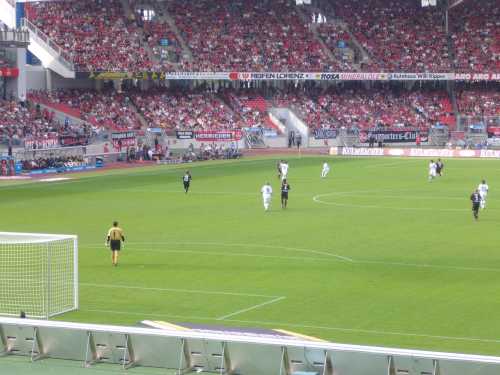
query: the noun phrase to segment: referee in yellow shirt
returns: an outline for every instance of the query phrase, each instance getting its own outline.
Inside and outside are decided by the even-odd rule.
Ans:
[[[118,226],[118,222],[114,221],[112,226],[109,230],[107,235],[106,246],[109,246],[112,252],[112,262],[113,266],[117,266],[118,258],[118,254],[121,249],[121,243],[125,241],[123,230]]]

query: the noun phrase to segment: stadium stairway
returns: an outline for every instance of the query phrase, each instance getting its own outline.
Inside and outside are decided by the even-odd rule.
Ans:
[[[306,25],[310,26],[309,28],[312,32],[314,36],[314,37],[320,44],[330,60],[334,61],[338,60],[337,59],[334,54],[328,47],[324,41],[319,35],[316,27],[317,25],[311,23],[310,19],[304,12],[301,8],[302,7],[297,7],[297,11],[299,15],[303,21]]]
[[[357,39],[350,29],[348,25],[348,24],[341,20],[338,20],[339,24],[342,28],[350,37],[353,44],[353,46],[356,50],[358,56],[361,56],[360,62],[369,64],[372,62],[373,58],[370,54],[362,45]],[[361,71],[361,67],[360,64],[352,64],[358,69],[356,70]]]
[[[128,106],[132,111],[136,113],[138,119],[141,124],[141,127],[145,129],[149,127],[149,125],[148,123],[141,113],[137,108],[133,102],[134,101],[130,101]]]
[[[370,54],[366,51],[349,28],[348,24],[339,18],[335,16],[332,11],[322,8],[324,4],[319,4],[317,7],[312,5],[311,9],[316,13],[320,13],[326,16],[328,22],[332,22],[337,24],[349,35],[352,42],[350,46],[353,51],[355,56],[361,56],[360,61],[364,63],[371,63],[372,58]],[[327,50],[331,52],[322,39],[317,33],[317,29],[313,28],[315,33]],[[360,70],[360,63],[353,63],[352,65],[356,70]],[[336,59],[334,55],[334,59]]]
[[[183,58],[188,60],[189,62],[193,62],[193,56],[192,52],[188,46],[177,26],[173,18],[166,9],[166,4],[162,9],[162,15],[159,16],[159,20],[165,21],[174,33],[178,40],[181,46],[183,53]]]

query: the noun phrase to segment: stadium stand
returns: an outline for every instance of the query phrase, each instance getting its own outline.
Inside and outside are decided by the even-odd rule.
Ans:
[[[226,92],[226,96],[228,101],[232,107],[244,120],[246,127],[254,127],[275,129],[276,128],[274,124],[271,120],[268,113],[270,106],[266,99],[257,92],[252,90],[245,92]]]
[[[442,12],[438,9],[421,7],[420,2],[412,0],[393,1],[381,0],[341,0],[334,3],[336,15],[346,22],[359,42],[371,54],[372,64],[363,67],[363,70],[372,71],[417,72],[445,72],[450,70],[451,66]]]
[[[291,1],[262,2],[255,0],[240,2],[225,0],[214,3],[207,0],[192,2],[177,0],[166,2],[150,2],[109,0],[104,7],[103,2],[86,0],[76,4],[69,1],[26,3],[26,16],[67,52],[67,58],[74,62],[77,70],[90,71],[125,71],[134,72],[150,70],[218,71],[356,71],[354,65],[337,54],[339,42],[350,43],[353,37],[372,58],[361,66],[362,71],[425,72],[446,72],[452,70],[452,58],[457,69],[462,72],[498,71],[500,67],[499,22],[499,8],[494,0],[470,0],[452,9],[450,20],[450,44],[446,32],[443,12],[440,7],[422,8],[417,0],[341,0],[327,6],[328,21],[314,26],[309,8],[300,9]],[[179,34],[193,55],[190,59],[184,58]],[[144,16],[145,10],[154,12],[149,18]]]
[[[192,70],[207,71],[326,71],[336,68],[336,63],[329,58],[326,52],[302,19],[293,3],[286,0],[279,0],[271,2],[263,2],[252,0],[243,2],[223,0],[216,3],[205,0],[190,2],[175,0],[167,3],[168,11],[172,16],[194,54],[194,61],[191,65]]]
[[[139,29],[148,45],[151,52],[149,55],[152,59],[154,64],[153,70],[170,69],[175,69],[175,64],[182,63],[182,51],[181,44],[174,31],[165,19],[162,8],[157,2],[153,1],[148,2],[136,0],[130,0],[129,9],[125,9],[129,23],[135,23]]]
[[[445,91],[411,91],[384,89],[346,89],[314,90],[307,95],[303,95],[294,91],[276,94],[275,101],[281,106],[289,106],[296,110],[300,116],[310,128],[325,128],[342,127],[371,128],[379,126],[388,127],[415,127],[426,129],[438,122],[443,122],[444,118],[451,126],[454,121],[447,120],[452,110],[450,100]]]
[[[455,118],[450,98],[444,90],[417,90],[409,91],[401,89],[375,88],[368,89],[356,87],[327,89],[320,88],[276,90],[266,95],[258,90],[239,90],[227,89],[218,94],[204,90],[176,90],[156,89],[145,92],[135,91],[120,93],[109,91],[98,92],[87,90],[58,90],[50,92],[32,92],[29,96],[30,101],[43,104],[53,109],[92,123],[92,133],[117,130],[138,130],[144,127],[162,128],[168,131],[181,130],[208,130],[239,129],[247,127],[276,128],[269,117],[269,109],[274,106],[291,108],[311,129],[320,128],[353,127],[361,129],[379,126],[390,127],[409,127],[425,129],[439,122],[454,128]],[[5,102],[2,123],[16,114],[16,121],[25,124],[25,129],[18,136],[23,137],[33,132],[28,125],[32,124],[36,132],[41,128],[44,132],[56,132],[61,129],[56,126],[50,127],[50,120],[41,121],[51,114],[46,109],[37,116],[35,110],[29,110],[13,102]],[[488,108],[488,115],[498,114],[498,94],[493,90],[487,91],[467,90],[459,95],[460,108],[466,113],[484,113],[483,107]],[[75,132],[78,125],[73,125]]]
[[[124,11],[119,0],[108,0],[105,5],[102,1],[85,1],[77,2],[67,1],[26,3],[26,17],[31,21],[67,52],[67,58],[73,62],[77,70],[90,71],[136,71],[152,69],[154,63],[149,56],[146,49],[147,44],[142,31],[135,22],[130,22],[124,15]]]
[[[150,127],[156,127],[171,130],[231,129],[240,128],[244,125],[243,121],[219,98],[215,94],[206,92],[160,91],[158,90],[145,93],[133,93],[132,99],[139,111],[144,117]]]
[[[457,91],[457,100],[459,111],[462,114],[468,116],[500,116],[500,93],[497,87],[471,86],[473,87],[460,87]]]
[[[500,72],[500,8],[497,0],[469,0],[452,9],[451,14],[453,31],[451,36],[455,51],[456,59],[455,64],[458,71],[463,72]]]
[[[54,120],[53,113],[46,110],[42,111],[36,108],[26,106],[11,100],[0,100],[0,134],[5,138],[11,139],[16,142],[24,139],[30,137],[44,138],[55,137],[63,128],[61,124]]]
[[[317,30],[318,34],[322,39],[326,45],[331,51],[335,51],[339,49],[339,44],[343,43],[347,45],[351,41],[351,37],[339,24],[329,23],[318,24]],[[351,61],[345,60],[342,55],[336,53],[338,65],[336,68],[340,71],[351,71],[355,69]]]
[[[95,131],[106,129],[111,130],[132,130],[141,128],[141,123],[137,114],[131,105],[130,98],[126,95],[112,91],[108,91],[100,92],[88,90],[57,90],[50,92],[33,92],[29,94],[29,99],[35,102],[45,104],[55,109],[86,121],[93,125]]]

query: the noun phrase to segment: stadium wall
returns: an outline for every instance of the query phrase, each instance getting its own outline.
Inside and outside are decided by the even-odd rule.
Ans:
[[[27,89],[28,91],[33,90],[47,90],[46,73],[46,69],[41,66],[26,65],[26,73]]]
[[[90,79],[77,79],[79,78],[74,79],[61,77],[61,76],[51,71],[50,77],[52,89],[95,89],[95,81]]]
[[[65,78],[52,71],[41,66],[31,65],[26,65],[27,85],[27,90],[44,90],[67,89],[95,89],[95,81],[88,79],[73,79]]]

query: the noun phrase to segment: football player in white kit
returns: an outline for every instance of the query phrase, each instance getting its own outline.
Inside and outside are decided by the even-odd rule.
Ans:
[[[435,162],[432,160],[430,160],[429,167],[429,181],[432,181],[436,176],[436,171],[437,167]]]
[[[480,185],[479,183],[478,190],[480,195],[482,199],[480,205],[481,209],[484,209],[486,204],[486,199],[488,192],[489,188],[485,180],[483,179],[481,183]]]
[[[288,169],[289,168],[288,163],[287,161],[283,161],[281,164],[281,179],[282,181],[286,179],[287,179]]]
[[[321,175],[321,178],[325,178],[329,172],[330,170],[330,168],[327,162],[325,161],[323,164]]]
[[[272,188],[268,181],[266,182],[261,189],[262,196],[263,200],[263,206],[264,204],[265,211],[268,211],[270,206],[272,194]]]

